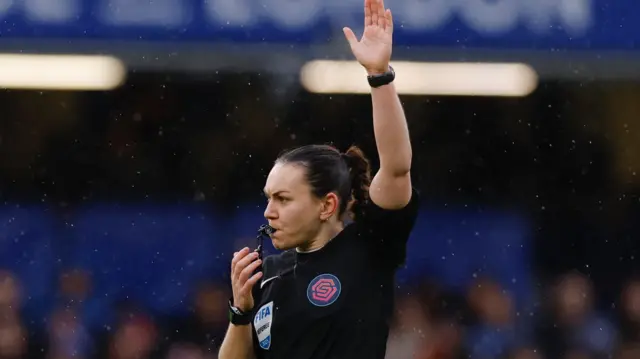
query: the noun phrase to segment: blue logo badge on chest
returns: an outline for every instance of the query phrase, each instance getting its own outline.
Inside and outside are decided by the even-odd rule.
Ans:
[[[341,284],[338,278],[331,274],[321,274],[314,278],[309,284],[307,291],[307,296],[309,301],[316,306],[323,307],[331,305],[337,300],[341,293]]]
[[[273,312],[274,307],[273,305],[273,301],[263,305],[256,313],[254,319],[254,328],[261,348],[267,350],[271,347],[271,328],[272,326],[274,313]]]

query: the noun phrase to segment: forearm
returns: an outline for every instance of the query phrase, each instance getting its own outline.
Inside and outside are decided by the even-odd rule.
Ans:
[[[221,359],[254,359],[251,325],[238,326],[230,324],[219,351],[218,358]]]
[[[401,176],[407,174],[411,169],[412,152],[408,128],[406,119],[403,108],[393,83],[376,88],[372,88],[373,125],[377,148],[380,160],[380,170],[394,176]]]

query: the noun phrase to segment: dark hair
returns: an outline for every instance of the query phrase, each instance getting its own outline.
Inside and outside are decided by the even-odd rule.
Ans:
[[[359,218],[364,206],[369,200],[369,188],[371,181],[371,172],[369,162],[360,148],[352,146],[344,153],[340,153],[338,149],[329,145],[307,145],[283,152],[278,158],[275,163],[298,164],[306,169],[306,178],[311,188],[312,194],[320,198],[332,192],[336,193],[339,199],[339,210],[338,215],[342,216],[348,208],[354,216],[354,221]],[[349,208],[346,207],[352,202]]]

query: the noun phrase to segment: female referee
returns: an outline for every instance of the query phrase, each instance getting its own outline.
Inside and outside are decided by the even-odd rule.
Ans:
[[[358,41],[350,28],[344,28],[344,33],[356,58],[366,70],[372,90],[373,125],[381,167],[371,181],[368,162],[359,148],[353,147],[343,154],[331,146],[311,145],[291,150],[278,158],[268,176],[264,191],[269,200],[264,215],[275,231],[271,235],[272,244],[282,253],[260,259],[258,253],[245,248],[234,254],[231,264],[233,298],[229,302],[230,325],[218,354],[219,359],[245,359],[256,358],[293,359],[384,358],[393,306],[395,271],[405,260],[406,243],[416,219],[418,208],[417,194],[412,188],[410,174],[412,151],[404,113],[393,83],[395,75],[390,65],[393,26],[391,12],[385,9],[382,0],[365,0],[365,31]],[[354,221],[345,224],[348,216]]]

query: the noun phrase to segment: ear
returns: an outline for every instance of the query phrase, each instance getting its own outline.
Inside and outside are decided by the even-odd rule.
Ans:
[[[331,192],[331,193],[327,194],[323,200],[321,204],[320,218],[322,221],[326,221],[333,215],[338,213],[339,207],[339,201],[338,197],[335,193]]]

